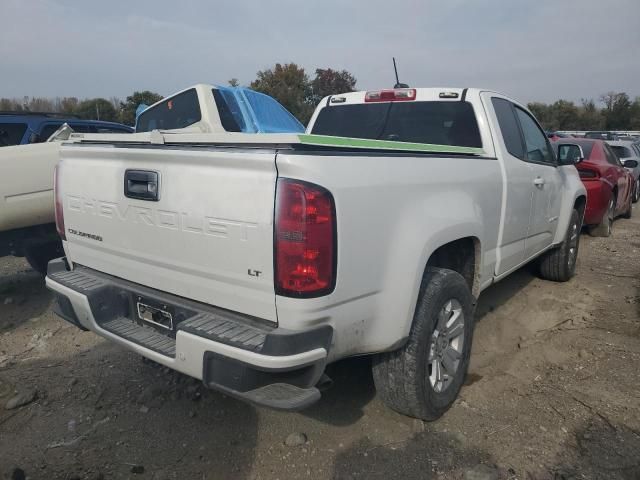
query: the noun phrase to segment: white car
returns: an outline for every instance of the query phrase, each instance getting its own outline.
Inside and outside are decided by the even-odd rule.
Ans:
[[[54,226],[53,183],[53,170],[59,158],[59,146],[62,141],[81,141],[86,135],[77,132],[65,125],[55,132],[45,143],[12,146],[0,148],[0,256],[8,255],[25,256],[33,268],[45,274],[48,261],[62,255],[62,248]],[[235,132],[236,136],[260,132],[303,131],[305,127],[272,97],[244,88],[217,87],[205,84],[198,84],[165,98],[144,110],[138,118],[135,134],[91,135],[94,140],[107,139],[130,143],[148,143],[155,138],[158,130],[175,134],[192,133],[211,133],[224,135],[228,132]]]
[[[57,294],[59,315],[79,327],[92,331],[171,368],[202,380],[206,386],[250,402],[282,409],[302,409],[321,398],[317,387],[327,364],[353,355],[373,355],[373,375],[379,395],[391,409],[429,421],[442,415],[454,401],[463,383],[470,356],[476,300],[483,290],[532,260],[538,260],[542,277],[563,282],[574,276],[586,192],[572,163],[559,164],[541,127],[524,106],[498,93],[477,89],[408,88],[332,95],[319,104],[305,135],[250,135],[232,138],[213,134],[159,135],[151,142],[132,145],[122,141],[82,141],[63,145],[56,179],[56,219],[67,257],[50,262],[46,285]]]
[[[607,141],[625,167],[632,173],[634,178],[633,199],[633,203],[637,203],[640,198],[640,144],[631,140],[619,140],[617,141]]]

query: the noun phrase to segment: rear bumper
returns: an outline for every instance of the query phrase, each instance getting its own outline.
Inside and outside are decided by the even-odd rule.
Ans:
[[[57,296],[56,313],[79,328],[92,331],[172,369],[202,380],[206,386],[250,402],[275,408],[294,410],[304,408],[321,398],[316,386],[323,374],[333,334],[331,327],[325,326],[301,332],[283,330],[270,323],[255,318],[194,302],[101,273],[78,265],[69,271],[65,259],[50,261],[46,284]],[[156,327],[139,318],[135,303],[141,299],[168,307],[175,320],[173,330]]]
[[[591,180],[587,181],[582,181],[587,191],[587,199],[584,220],[584,225],[594,225],[599,224],[606,213],[611,193],[611,188],[600,180]]]

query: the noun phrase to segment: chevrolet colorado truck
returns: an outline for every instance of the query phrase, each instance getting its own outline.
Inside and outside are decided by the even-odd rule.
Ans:
[[[63,127],[63,120],[55,116],[38,125],[36,142],[45,142],[34,145],[19,145],[0,148],[0,256],[10,255],[24,256],[35,270],[45,274],[48,262],[62,254],[62,247],[54,225],[53,180],[53,169],[59,158],[59,146],[62,141],[80,141],[85,135],[92,134],[92,138],[125,138],[130,141],[147,141],[153,135],[152,130],[170,131],[174,133],[197,132],[214,133],[303,132],[305,127],[272,97],[244,88],[216,87],[210,85],[198,84],[168,97],[147,108],[137,119],[136,132],[133,136],[131,127],[112,123],[71,120]],[[2,131],[2,118],[0,118],[0,134]],[[38,117],[30,115],[32,121]],[[108,137],[110,132],[116,137]]]
[[[483,290],[534,259],[543,278],[564,282],[574,275],[586,194],[573,162],[559,162],[539,124],[525,107],[503,95],[478,89],[406,88],[332,95],[319,104],[304,135],[252,135],[230,139],[208,134],[159,135],[150,143],[85,140],[62,145],[55,183],[56,219],[67,257],[50,262],[46,282],[57,298],[57,314],[80,328],[90,330],[163,365],[203,381],[206,386],[255,404],[282,409],[301,409],[320,399],[327,364],[354,355],[372,355],[373,378],[379,395],[391,409],[429,421],[439,417],[452,405],[463,383],[470,357],[476,299]]]

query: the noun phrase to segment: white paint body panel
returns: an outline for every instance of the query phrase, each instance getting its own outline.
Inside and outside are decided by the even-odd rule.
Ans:
[[[391,348],[408,335],[425,266],[432,253],[443,244],[471,236],[479,246],[474,294],[563,240],[576,199],[586,194],[574,167],[553,167],[554,195],[536,200],[533,182],[537,173],[533,165],[507,155],[490,101],[482,100],[495,94],[470,88],[465,95],[476,111],[485,154],[483,158],[468,156],[310,152],[278,149],[280,144],[294,141],[291,136],[241,137],[257,146],[272,142],[273,148],[219,148],[224,138],[215,134],[177,134],[171,147],[161,145],[168,137],[155,138],[159,145],[145,148],[66,144],[61,151],[61,192],[63,197],[66,227],[102,237],[102,243],[68,234],[65,248],[70,261],[153,288],[272,321],[285,329],[302,330],[329,323],[334,329],[333,343],[327,357],[331,361],[351,355],[372,353]],[[337,284],[332,294],[314,299],[298,299],[275,296],[273,282],[273,223],[276,177],[296,178],[321,185],[334,195],[337,219]],[[153,169],[161,174],[161,194],[159,203],[131,200],[123,197],[123,176],[126,168]],[[222,238],[190,232],[175,224],[178,213],[186,213],[186,219],[214,218],[250,226],[245,239]],[[439,91],[463,93],[461,89],[418,89],[418,100],[437,99]],[[537,251],[526,251],[531,224],[541,227]],[[350,101],[361,102],[365,93],[346,94]],[[168,225],[160,226],[160,210],[168,212]],[[247,269],[262,270],[261,278],[247,276]],[[73,305],[80,317],[83,307],[81,301]],[[132,214],[126,208],[153,209]]]
[[[10,146],[0,148],[0,232],[36,225],[54,222],[53,199],[53,171],[58,159],[59,142],[46,142],[37,144]]]

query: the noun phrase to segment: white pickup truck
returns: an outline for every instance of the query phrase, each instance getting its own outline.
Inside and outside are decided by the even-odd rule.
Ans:
[[[486,288],[536,258],[543,278],[566,282],[574,273],[586,193],[573,164],[559,164],[542,129],[526,108],[501,94],[477,89],[414,88],[351,93],[327,97],[319,104],[305,135],[250,136],[237,144],[211,135],[162,135],[149,143],[82,141],[62,146],[56,179],[56,219],[67,257],[50,262],[46,285],[57,294],[57,314],[79,327],[97,333],[159,363],[203,381],[206,386],[253,403],[283,409],[301,409],[321,398],[318,386],[327,364],[353,355],[373,355],[374,384],[386,405],[402,413],[431,421],[443,414],[456,398],[463,382],[470,356],[476,298]]]
[[[8,255],[25,256],[33,268],[45,274],[48,261],[62,255],[62,248],[54,226],[53,189],[53,169],[59,158],[59,146],[62,141],[80,141],[87,135],[97,141],[118,138],[131,142],[149,142],[154,135],[153,130],[170,131],[174,134],[190,133],[245,134],[283,132],[303,132],[305,127],[272,97],[244,88],[219,87],[203,84],[198,84],[167,97],[147,108],[137,119],[136,134],[93,134],[75,133],[69,126],[64,126],[54,133],[45,143],[11,146],[0,148],[0,256]]]

